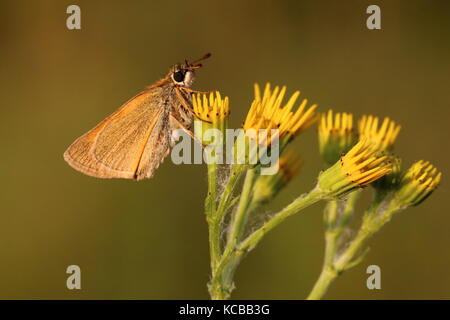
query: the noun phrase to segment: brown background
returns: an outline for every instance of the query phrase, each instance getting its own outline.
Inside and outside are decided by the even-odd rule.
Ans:
[[[335,299],[450,298],[449,191],[447,184],[450,51],[450,6],[447,1],[405,1],[2,1],[0,5],[1,176],[0,195],[0,298],[127,298],[188,299],[208,298],[205,283],[209,280],[207,230],[202,210],[206,187],[205,167],[201,165],[175,166],[168,161],[159,169],[155,178],[144,182],[99,180],[85,176],[71,169],[62,159],[62,153],[71,142],[144,87],[164,75],[173,63],[211,51],[213,56],[198,73],[197,90],[219,89],[231,98],[231,124],[236,127],[240,125],[251,101],[253,82],[286,84],[291,93],[297,88],[323,111],[329,108],[353,112],[358,116],[367,113],[391,117],[403,125],[395,151],[407,164],[420,159],[431,160],[444,174],[443,183],[434,195],[419,207],[402,212],[371,241],[371,252],[363,263],[337,280],[325,298]],[[311,288],[320,270],[323,254],[322,203],[290,219],[272,232],[242,264],[237,273],[234,298],[303,299]],[[295,144],[306,162],[302,174],[266,210],[276,210],[312,186],[321,167],[315,129],[299,137]],[[369,31],[365,25],[367,5],[375,3],[382,7],[382,31]],[[82,291],[67,291],[65,268],[75,263],[82,268]],[[66,9],[69,4],[79,4],[82,12],[82,31],[69,31],[66,27]],[[366,266],[378,264],[382,271],[382,291],[369,291],[366,287]]]

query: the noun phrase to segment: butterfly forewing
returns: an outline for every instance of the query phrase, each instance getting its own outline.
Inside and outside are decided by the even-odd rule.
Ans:
[[[94,128],[78,139],[68,148],[64,155],[65,160],[75,169],[89,175],[101,178],[130,178],[139,179],[151,176],[169,149],[167,131],[161,132],[164,128],[164,124],[168,122],[168,110],[163,103],[168,99],[165,92],[168,88],[157,86],[148,89],[130,100],[114,113]],[[149,164],[139,165],[143,159],[158,159]],[[149,142],[156,135],[160,138],[159,143]]]

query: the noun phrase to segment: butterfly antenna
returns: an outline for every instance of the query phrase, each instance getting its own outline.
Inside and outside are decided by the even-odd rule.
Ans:
[[[191,64],[193,64],[209,58],[210,56],[211,58],[211,53],[206,53],[205,55],[198,59],[191,62]]]

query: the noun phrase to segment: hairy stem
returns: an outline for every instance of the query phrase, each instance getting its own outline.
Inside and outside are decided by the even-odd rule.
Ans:
[[[326,291],[331,282],[338,276],[333,264],[336,253],[340,229],[339,223],[340,219],[339,214],[339,205],[338,200],[328,200],[324,210],[325,236],[325,248],[324,261],[320,275],[307,299],[312,300],[320,299]]]
[[[220,242],[215,240],[220,238],[220,234],[221,233],[217,234],[217,229],[214,225],[215,221],[216,210],[217,188],[217,166],[216,161],[208,161],[208,194],[205,200],[205,209],[209,230],[209,242],[210,250],[211,270],[214,270],[220,258]]]
[[[312,290],[307,298],[307,300],[318,300],[322,298],[322,297],[326,292],[331,282],[338,276],[337,271],[331,268],[327,267],[322,269],[321,273]]]
[[[210,290],[211,296],[220,299],[228,299],[234,287],[232,280],[236,269],[243,256],[257,245],[264,235],[278,225],[288,217],[309,206],[317,202],[323,198],[323,192],[317,187],[310,192],[299,197],[286,207],[276,214],[259,228],[246,238],[240,244],[238,243],[233,247],[229,247],[222,256],[209,286]],[[252,179],[250,175],[249,180]]]
[[[230,231],[229,231],[227,244],[225,250],[225,255],[229,251],[234,249],[237,243],[240,242],[243,233],[248,219],[249,210],[249,206],[251,199],[252,188],[254,184],[255,180],[257,176],[256,169],[248,169],[246,175],[242,191],[236,212],[231,223]]]
[[[211,259],[212,279],[216,279],[217,268],[222,256],[221,246],[220,243],[223,221],[226,213],[233,201],[232,196],[233,196],[233,192],[239,180],[246,168],[244,165],[234,165],[231,170],[230,174],[216,209],[214,213],[210,215],[207,215],[209,230],[209,242],[211,254]],[[212,299],[225,299],[224,290],[217,286],[217,283],[212,280],[208,286],[209,291]],[[208,202],[207,210],[213,206]],[[215,207],[215,200],[217,197],[217,193],[216,196],[213,200]]]
[[[255,247],[263,237],[263,236],[278,225],[288,217],[309,206],[317,202],[323,198],[323,192],[316,186],[311,192],[302,195],[295,200],[290,204],[280,211],[274,215],[265,223],[244,240],[238,247],[238,250],[241,252],[249,251]]]
[[[358,232],[345,250],[338,254],[337,245],[339,238],[335,236],[341,234],[330,231],[326,231],[326,248],[325,261],[320,275],[307,299],[312,300],[321,299],[327,291],[331,283],[343,272],[355,266],[364,259],[367,248],[364,252],[365,245],[372,235],[379,231],[390,219],[395,213],[401,210],[395,203],[383,210],[383,212],[379,212],[379,206],[374,206],[370,208],[365,212],[362,224]],[[355,195],[351,200],[350,204],[345,207],[344,215],[349,215],[350,210],[354,210],[354,206],[358,195]]]

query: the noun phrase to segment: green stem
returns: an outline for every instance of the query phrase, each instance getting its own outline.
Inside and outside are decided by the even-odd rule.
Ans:
[[[249,251],[256,246],[266,233],[273,229],[288,217],[309,206],[317,202],[323,198],[323,193],[317,186],[313,190],[306,194],[304,194],[299,197],[286,207],[276,214],[244,240],[238,247],[241,256],[243,252]]]
[[[236,211],[232,219],[230,230],[228,234],[227,243],[222,257],[230,257],[226,267],[219,275],[211,288],[215,295],[216,296],[221,299],[227,299],[233,288],[233,284],[232,284],[234,272],[240,260],[238,257],[235,258],[231,256],[236,247],[236,244],[240,242],[242,236],[247,222],[250,211],[248,211],[251,200],[252,189],[256,178],[257,178],[257,169],[249,169],[247,171],[239,201]],[[214,271],[215,275],[218,271]]]
[[[220,248],[220,235],[223,221],[226,213],[230,206],[232,200],[233,192],[239,180],[246,168],[246,165],[234,165],[231,170],[230,175],[224,189],[215,213],[213,217],[211,217],[211,225],[213,229],[214,239],[210,239],[214,242],[214,246]]]
[[[310,300],[321,299],[328,289],[331,283],[343,272],[353,267],[363,260],[366,251],[363,251],[364,246],[373,234],[379,231],[384,224],[386,224],[395,213],[401,210],[397,205],[392,204],[382,213],[378,212],[379,206],[373,206],[365,213],[363,222],[357,234],[353,239],[348,247],[338,256],[335,247],[326,253],[325,264],[319,277],[307,299]],[[353,209],[358,195],[355,195],[349,209],[347,205],[344,215]],[[335,246],[338,239],[326,238],[327,246]],[[333,257],[329,256],[334,250]]]
[[[335,230],[337,226],[338,216],[338,200],[328,200],[324,209],[324,217],[325,231],[334,230]]]
[[[340,220],[338,215],[339,207],[338,200],[330,200],[327,204],[324,211],[325,211],[326,230],[325,231],[325,252],[323,269],[330,267],[333,263],[334,257],[336,253],[337,247],[337,243],[339,236],[341,233],[341,227],[339,224]]]
[[[325,233],[325,248],[324,261],[320,275],[307,299],[310,300],[318,300],[324,295],[329,285],[337,276],[336,270],[335,270],[333,265],[339,238],[342,229],[340,224],[341,220],[339,214],[339,205],[338,200],[332,200],[328,201],[324,211]]]
[[[307,298],[307,300],[318,300],[322,298],[322,297],[326,292],[331,282],[338,276],[337,271],[331,268],[323,268],[320,275],[311,292]]]
[[[208,216],[209,233],[210,251],[212,252],[211,257],[212,279],[216,279],[219,277],[216,276],[219,262],[220,262],[222,255],[220,245],[220,241],[223,221],[226,213],[230,206],[232,199],[233,192],[239,180],[246,168],[246,165],[234,165],[231,170],[230,174],[218,204],[217,209],[213,215]],[[212,299],[226,299],[225,290],[218,285],[217,281],[212,280],[208,286],[209,291]]]
[[[213,299],[227,299],[232,291],[233,287],[232,283],[234,271],[240,260],[231,258],[231,252],[235,249],[236,245],[240,240],[244,231],[249,212],[249,206],[251,199],[252,190],[257,174],[256,175],[257,169],[249,169],[247,171],[239,201],[236,211],[232,220],[226,246],[222,257],[230,257],[226,270],[219,269],[214,271],[212,280],[210,286],[210,292]]]
[[[234,288],[232,281],[234,273],[240,261],[245,254],[256,246],[266,233],[273,229],[288,217],[309,206],[317,202],[323,198],[323,192],[317,187],[310,192],[299,197],[286,207],[275,215],[258,229],[255,231],[239,244],[230,250],[225,251],[220,260],[209,286],[211,297],[219,299],[225,299],[229,298],[231,292]]]
[[[362,189],[358,189],[349,194],[345,204],[342,216],[341,223],[342,226],[347,226],[348,222],[349,224],[355,212],[357,202],[362,192]]]
[[[376,232],[375,230],[371,231],[363,227],[362,227],[356,236],[351,243],[347,248],[337,259],[334,265],[334,267],[339,273],[344,271],[348,269],[348,267],[354,259],[357,254],[361,252],[363,246],[370,237]]]
[[[324,296],[332,282],[337,278],[339,274],[346,270],[357,253],[359,253],[363,245],[370,235],[361,229],[346,250],[341,254],[336,261],[336,239],[326,239],[326,253],[325,262],[320,275],[308,297],[307,300],[316,300],[320,299]],[[330,233],[325,233],[330,237],[331,237]]]
[[[230,175],[224,189],[218,205],[216,214],[218,219],[222,221],[227,209],[229,208],[229,204],[232,199],[233,192],[239,180],[243,173],[247,169],[246,165],[238,165],[233,165],[231,170]]]
[[[235,214],[232,221],[230,231],[228,235],[228,240],[225,252],[235,249],[236,244],[240,241],[246,225],[248,218],[249,210],[249,205],[251,201],[251,196],[252,190],[256,177],[256,169],[248,169],[246,175],[239,203]]]
[[[217,184],[217,166],[216,161],[208,161],[208,194],[205,200],[205,209],[209,230],[209,242],[210,250],[211,270],[214,270],[220,258],[220,234],[218,234],[218,229],[221,230],[215,225],[217,222],[214,218],[216,215]]]

